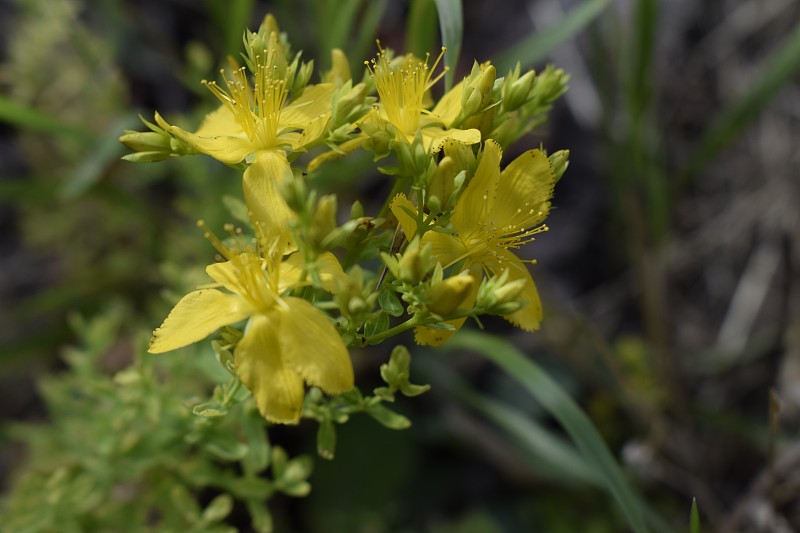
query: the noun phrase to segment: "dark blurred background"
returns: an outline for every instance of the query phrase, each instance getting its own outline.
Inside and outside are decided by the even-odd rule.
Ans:
[[[502,319],[485,323],[548,369],[585,409],[646,499],[674,527],[686,527],[693,496],[709,531],[800,531],[800,252],[800,85],[800,3],[791,0],[617,1],[536,0],[495,2],[463,0],[464,38],[456,80],[469,72],[472,61],[496,60],[499,77],[516,53],[538,70],[550,62],[570,74],[570,89],[552,111],[549,122],[505,154],[504,161],[533,146],[571,150],[570,168],[557,186],[548,232],[522,253],[539,261],[532,269],[546,306],[542,331],[531,334],[507,328]],[[325,17],[343,16],[336,2],[57,0],[4,0],[0,5],[0,355],[0,419],[47,422],[35,382],[65,368],[59,354],[76,339],[67,319],[70,313],[101,314],[111,301],[124,302],[129,318],[125,331],[154,328],[163,314],[162,287],[191,286],[198,274],[187,269],[207,264],[214,253],[193,226],[197,217],[221,224],[228,215],[218,198],[239,193],[236,173],[216,163],[199,159],[138,166],[118,160],[126,151],[116,140],[123,129],[142,129],[136,113],[150,119],[154,110],[190,128],[215,104],[198,81],[213,78],[225,54],[240,52],[242,26],[255,29],[265,13],[274,12],[293,45],[325,70],[331,45],[347,50],[357,78],[360,64],[375,54],[374,42],[325,31]],[[289,531],[381,531],[620,531],[625,526],[602,492],[541,476],[507,434],[423,373],[418,380],[434,382],[433,392],[399,406],[415,423],[411,430],[395,433],[358,418],[342,428],[336,461],[318,461],[309,500],[274,500]],[[434,2],[356,2],[358,25],[374,22],[384,46],[438,49]],[[475,391],[504,400],[559,431],[518,387],[478,358],[448,358]],[[0,466],[4,488],[26,449],[5,439]],[[273,437],[305,450],[314,431],[277,431]],[[347,194],[386,192],[368,175]],[[107,359],[109,373],[126,365],[131,354],[117,349]]]

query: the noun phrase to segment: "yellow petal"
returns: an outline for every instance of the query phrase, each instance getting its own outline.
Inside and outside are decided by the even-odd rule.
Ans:
[[[237,136],[219,135],[206,137],[188,132],[176,126],[170,126],[169,132],[193,147],[199,152],[206,154],[224,163],[233,165],[239,163],[248,155],[257,149],[245,135]]]
[[[303,380],[300,375],[285,365],[282,356],[279,335],[283,335],[278,322],[278,316],[274,312],[271,316],[256,314],[249,323],[243,337],[236,346],[234,357],[236,374],[245,386],[252,392],[259,410],[266,419],[272,422],[289,424],[298,422],[302,411],[304,394]]]
[[[280,128],[294,128],[305,129],[309,123],[320,116],[331,112],[331,100],[333,95],[336,90],[336,85],[332,83],[323,83],[315,85],[310,85],[306,87],[300,97],[293,101],[281,110],[280,119]]]
[[[417,230],[417,223],[413,216],[408,211],[416,213],[417,209],[404,194],[400,193],[393,198],[390,204],[390,209],[401,227],[406,237],[409,241],[413,238]]]
[[[281,187],[293,179],[292,171],[284,153],[278,150],[259,151],[255,160],[245,171],[243,177],[243,186],[244,198],[258,235],[263,238],[269,247],[276,241],[288,250],[295,249],[288,222],[294,218],[294,214],[287,205],[281,193]]]
[[[433,109],[431,113],[442,121],[445,127],[449,127],[458,117],[461,112],[461,104],[463,88],[463,81],[456,85],[449,91],[443,95],[439,101]]]
[[[430,245],[433,255],[445,268],[467,256],[468,251],[460,239],[448,234],[432,231],[428,231],[423,236],[421,240],[422,245]]]
[[[335,327],[323,313],[306,300],[288,296],[284,300],[289,309],[281,307],[277,310],[282,313],[280,339],[284,361],[291,368],[302,376],[308,384],[317,386],[327,393],[342,393],[354,387],[354,378],[352,365],[348,351]]]
[[[486,221],[489,215],[497,182],[500,176],[499,166],[502,153],[498,144],[490,139],[485,142],[483,152],[479,163],[474,175],[459,199],[454,209],[452,220],[453,225],[461,232],[467,232],[481,223]]]
[[[154,331],[148,351],[152,353],[162,353],[186,346],[203,339],[221,327],[237,322],[246,318],[251,314],[252,310],[242,298],[213,289],[201,289],[188,294],[179,301],[159,328]]]
[[[324,252],[318,256],[316,260],[317,270],[323,288],[329,292],[333,291],[339,282],[346,281],[347,277],[342,268],[336,256],[329,252]],[[305,261],[301,253],[294,253],[286,259],[280,264],[279,292],[281,293],[298,285],[305,265]],[[304,284],[309,284],[310,280],[306,279]]]
[[[555,176],[548,159],[540,150],[530,150],[519,156],[504,169],[500,175],[498,186],[490,218],[499,229],[505,227],[513,221],[513,225],[522,228],[529,228],[539,224],[547,217],[555,183]]]
[[[479,143],[481,139],[480,131],[476,129],[460,130],[462,129],[442,129],[438,127],[421,128],[422,142],[427,152],[432,153],[438,153],[446,140],[454,140],[469,145]]]
[[[501,274],[505,269],[509,269],[509,281],[520,279],[525,280],[525,285],[519,297],[526,305],[519,310],[511,314],[502,317],[516,326],[528,331],[538,330],[542,317],[542,305],[536,286],[528,269],[522,261],[510,251],[500,249],[497,256],[497,260],[491,264],[485,265],[495,275]]]
[[[194,135],[202,137],[214,137],[223,136],[240,137],[244,138],[244,133],[239,123],[227,105],[222,105],[207,115]]]

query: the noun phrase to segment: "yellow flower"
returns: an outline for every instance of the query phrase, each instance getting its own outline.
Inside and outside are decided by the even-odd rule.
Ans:
[[[207,266],[206,271],[216,283],[212,288],[202,288],[186,295],[177,304],[161,326],[154,332],[149,349],[150,353],[161,353],[182,347],[203,339],[219,328],[247,319],[244,334],[234,350],[235,371],[240,380],[252,392],[260,411],[265,418],[275,423],[297,423],[302,412],[304,393],[304,382],[332,394],[345,392],[354,386],[353,370],[348,351],[336,329],[325,315],[307,300],[286,295],[291,289],[309,283],[302,280],[303,264],[299,254],[294,254],[284,261],[280,262],[281,253],[258,255],[251,250],[237,252],[218,246],[228,257],[228,261]],[[318,257],[317,262],[323,287],[329,290],[338,278],[346,276],[334,255],[326,253]]]
[[[531,150],[521,155],[500,172],[501,148],[492,140],[487,140],[475,174],[457,202],[450,220],[454,231],[450,233],[429,231],[422,236],[421,244],[431,244],[433,255],[446,267],[464,260],[466,268],[478,266],[488,275],[500,275],[507,269],[509,281],[524,280],[524,286],[518,299],[527,305],[504,317],[513,324],[525,330],[538,329],[542,314],[541,303],[535,284],[523,261],[511,251],[534,239],[535,235],[548,230],[542,223],[548,214],[555,181],[553,170],[547,157],[540,150]],[[407,211],[416,211],[409,200],[399,196],[392,202],[392,209],[407,236],[416,233],[416,222]],[[454,332],[419,327],[416,337],[417,343],[437,345],[444,343]],[[454,326],[460,327],[463,320]]]
[[[307,86],[299,97],[287,105],[288,92],[286,79],[277,76],[287,68],[277,68],[286,62],[277,36],[273,31],[270,35],[269,54],[257,57],[254,81],[251,87],[246,69],[232,62],[232,79],[225,78],[225,90],[215,82],[203,82],[222,103],[220,107],[207,115],[200,127],[194,134],[169,124],[157,114],[156,119],[158,125],[196,150],[227,164],[234,165],[243,161],[249,164],[243,175],[243,189],[245,201],[256,222],[263,225],[284,227],[284,240],[290,240],[287,222],[293,215],[280,194],[280,188],[293,176],[286,153],[300,151],[323,134],[331,113],[331,98],[337,87],[331,83]]]
[[[432,66],[428,67],[428,56],[424,61],[410,54],[400,59],[400,64],[394,67],[385,51],[381,47],[376,58],[367,63],[379,96],[379,103],[375,111],[361,121],[374,127],[381,122],[388,122],[397,129],[396,141],[411,143],[419,132],[423,145],[428,152],[438,152],[445,140],[452,139],[468,144],[478,143],[481,139],[479,131],[475,129],[463,130],[450,127],[461,112],[461,84],[443,96],[435,107],[430,112],[425,105],[426,92],[443,76],[444,71],[434,77],[433,73],[445,50],[437,58]]]

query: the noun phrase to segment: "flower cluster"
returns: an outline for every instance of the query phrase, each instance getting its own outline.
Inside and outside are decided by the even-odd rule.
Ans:
[[[145,132],[126,132],[120,140],[135,151],[124,158],[133,161],[158,161],[177,156],[204,154],[242,171],[242,192],[250,223],[246,229],[227,226],[228,237],[220,239],[201,223],[223,260],[205,268],[213,282],[184,296],[153,335],[150,352],[161,353],[189,345],[223,330],[221,349],[230,355],[228,366],[253,395],[262,416],[275,423],[296,423],[303,415],[323,420],[318,393],[304,402],[306,384],[334,396],[355,389],[349,348],[377,343],[413,328],[418,344],[438,345],[447,341],[468,318],[493,313],[526,330],[538,329],[543,309],[529,269],[517,253],[543,231],[555,185],[567,167],[567,151],[548,154],[539,149],[525,152],[503,167],[502,150],[543,121],[551,105],[566,89],[567,75],[550,67],[538,74],[515,69],[499,79],[494,65],[475,63],[470,74],[435,100],[436,86],[446,70],[439,67],[445,48],[435,59],[396,54],[378,45],[377,57],[368,62],[360,82],[352,77],[349,61],[340,50],[332,50],[333,68],[312,84],[313,63],[303,61],[269,14],[257,32],[245,32],[244,66],[231,59],[219,82],[203,82],[220,103],[193,133],[171,124],[157,113]],[[370,215],[358,201],[342,224],[335,195],[318,196],[307,176],[324,173],[331,162],[359,150],[372,152],[375,161],[388,161],[378,169],[391,180],[391,191],[379,211]],[[398,390],[412,396],[425,389],[407,383],[407,358],[392,362],[393,374],[406,376],[370,400],[356,397],[377,418],[388,416],[375,405]]]

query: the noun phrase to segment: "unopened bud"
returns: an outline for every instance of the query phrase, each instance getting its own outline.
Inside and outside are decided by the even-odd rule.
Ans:
[[[308,231],[309,240],[314,247],[320,250],[324,249],[323,243],[326,238],[337,226],[336,220],[337,208],[337,199],[335,195],[326,195],[321,197],[311,218],[311,222]]]
[[[568,167],[569,150],[559,150],[548,157],[550,163],[554,174],[556,183],[559,181]]]
[[[331,49],[332,68],[324,74],[322,78],[323,82],[334,83],[337,87],[342,85],[352,78],[350,66],[349,62],[344,52],[337,48]]]
[[[488,62],[482,65],[475,62],[471,73],[464,81],[464,85],[462,95],[462,116],[468,117],[480,112],[490,105],[492,100],[494,82],[496,77],[496,68]]]
[[[468,273],[463,273],[445,279],[441,282],[430,287],[426,292],[426,296],[429,302],[427,307],[432,312],[443,317],[446,317],[454,312],[467,298],[475,282],[474,278]]]
[[[363,110],[359,112],[359,115],[363,114],[368,108],[364,103],[367,93],[367,87],[363,82],[351,87],[351,82],[348,80],[335,95],[333,101],[333,119],[335,127],[340,126],[348,122],[352,122],[349,117],[359,106],[363,106]]]
[[[503,109],[507,111],[514,111],[523,105],[528,98],[536,76],[534,70],[526,72],[522,77],[513,81],[507,79],[503,89]]]

